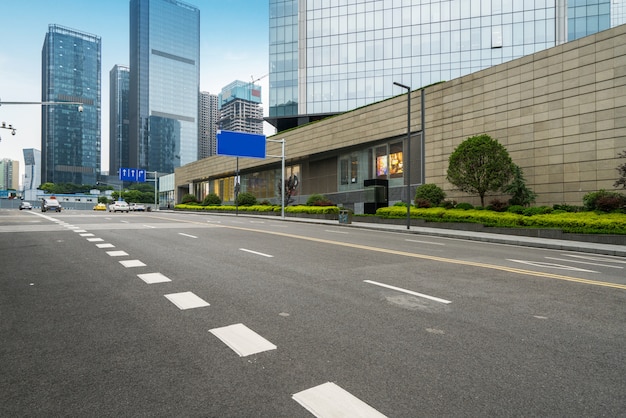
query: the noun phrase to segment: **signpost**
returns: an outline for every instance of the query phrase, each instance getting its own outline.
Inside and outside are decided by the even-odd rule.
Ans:
[[[282,156],[276,156],[271,155],[268,157],[279,157],[282,159],[281,206],[281,216],[284,220],[284,208],[285,204],[284,200],[285,168],[285,140],[267,140],[265,135],[253,134],[249,133],[220,130],[216,135],[217,143],[217,155],[224,155],[237,157],[236,178],[236,189],[238,194],[239,188],[239,179],[238,158],[243,157],[266,159],[266,142],[278,142],[282,144]]]
[[[121,181],[142,182],[146,182],[146,170],[133,168],[120,168],[119,173],[119,180]]]

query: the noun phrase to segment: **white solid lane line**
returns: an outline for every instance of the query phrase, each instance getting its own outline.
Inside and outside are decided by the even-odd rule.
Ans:
[[[563,261],[567,262],[583,264],[588,265],[598,266],[610,268],[623,269],[623,268],[624,267],[605,264],[596,263],[581,261],[569,259],[564,259],[553,257],[545,257],[546,259],[558,261]]]
[[[178,233],[179,235],[191,238],[197,239],[198,237],[196,236],[183,233]]]
[[[168,294],[164,296],[174,304],[181,310],[210,306],[210,304],[199,297],[192,292],[182,292],[180,293]]]
[[[432,245],[437,245],[444,246],[447,244],[442,243],[427,241],[423,241],[410,239],[406,239],[405,241],[410,242],[427,244]]]
[[[432,296],[424,294],[419,293],[405,289],[394,286],[381,283],[369,280],[364,280],[364,282],[382,287],[398,291],[427,299],[442,303],[447,304],[451,303],[451,301]]]
[[[384,415],[332,382],[328,382],[323,384],[300,392],[293,395],[292,398],[315,416],[318,417],[352,417],[373,418],[386,417]]]
[[[242,324],[235,324],[229,326],[208,330],[234,351],[241,357],[276,349],[278,347],[258,334]]]
[[[259,255],[265,257],[267,257],[270,258],[275,256],[271,255],[246,249],[244,248],[239,248],[239,250],[253,254]]]
[[[160,273],[148,273],[146,274],[138,274],[137,276],[145,282],[145,283],[150,284],[158,283],[171,282],[169,278],[164,275]]]

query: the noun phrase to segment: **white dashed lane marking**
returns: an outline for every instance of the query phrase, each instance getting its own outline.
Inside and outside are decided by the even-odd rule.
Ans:
[[[369,280],[365,280],[364,282],[367,283],[386,288],[394,290],[427,299],[446,304],[450,304],[451,301],[432,296],[420,293],[390,285]]]
[[[144,263],[139,260],[121,260],[120,263],[121,264],[125,267],[130,268],[135,267],[139,267],[146,266]]]
[[[303,391],[293,395],[292,398],[315,416],[318,417],[358,417],[367,418],[386,417],[384,415],[332,382],[326,383]]]
[[[183,233],[179,233],[179,235],[191,238],[197,239],[198,237],[196,236]]]
[[[146,283],[149,284],[171,282],[169,278],[164,275],[160,273],[147,273],[145,274],[138,274],[137,276]]]
[[[96,236],[92,233],[81,233],[80,236],[83,237],[93,237]]]
[[[115,257],[124,256],[128,256],[129,254],[127,252],[120,250],[116,251],[107,251],[107,254],[110,256]]]
[[[196,295],[192,292],[183,292],[179,293],[163,295],[180,309],[182,310],[203,307],[210,306],[208,302],[205,301]]]
[[[272,255],[263,253],[243,248],[239,248],[240,251],[242,251],[261,256],[271,258],[274,256]]]
[[[242,324],[235,324],[229,326],[208,330],[234,351],[241,357],[247,356],[270,350],[274,350],[278,347],[258,334]]]
[[[105,241],[101,238],[87,238],[87,241],[92,242],[100,242]]]
[[[95,245],[99,248],[114,248],[115,246],[115,245],[108,243],[104,243]]]

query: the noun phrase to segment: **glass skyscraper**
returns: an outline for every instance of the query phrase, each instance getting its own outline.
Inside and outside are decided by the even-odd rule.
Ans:
[[[129,163],[131,167],[172,174],[175,168],[197,160],[198,154],[198,115],[200,40],[200,13],[196,7],[177,0],[130,0],[130,122]]]
[[[393,82],[398,82],[416,89],[436,82],[450,80],[563,43],[568,40],[610,28],[610,0],[410,0],[270,0],[269,56],[270,66],[269,122],[281,130],[327,115],[342,112],[403,93]]]
[[[109,124],[109,175],[114,176],[118,174],[118,170],[122,167],[130,167],[128,158],[129,156],[129,85],[130,73],[128,67],[120,65],[115,65],[111,70],[109,74],[110,83]]]
[[[100,37],[57,25],[50,25],[46,35],[42,51],[42,102],[70,102],[83,103],[82,112],[78,111],[78,105],[51,104],[42,106],[42,182],[85,184],[94,184],[100,172],[101,148],[101,43]]]

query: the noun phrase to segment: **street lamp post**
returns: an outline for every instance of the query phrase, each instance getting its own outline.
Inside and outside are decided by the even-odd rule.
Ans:
[[[411,204],[410,187],[411,183],[410,178],[410,165],[411,153],[410,148],[411,140],[410,142],[411,116],[411,88],[408,86],[397,82],[393,82],[393,84],[399,87],[403,88],[407,90],[407,157],[403,159],[403,163],[406,168],[405,174],[407,183],[406,188],[407,210],[407,229],[410,229],[410,210]]]

